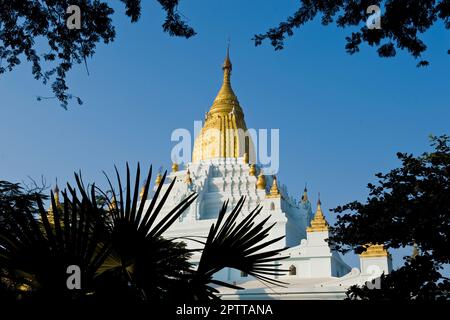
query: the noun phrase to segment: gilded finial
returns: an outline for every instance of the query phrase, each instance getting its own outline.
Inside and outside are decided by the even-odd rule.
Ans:
[[[179,166],[178,163],[174,162],[172,165],[172,172],[177,172],[179,170]]]
[[[248,164],[249,162],[249,156],[247,152],[245,152],[243,157],[244,163]]]
[[[417,243],[414,242],[413,247],[413,251],[411,257],[413,259],[417,258],[416,257],[420,255],[419,247],[418,247]]]
[[[308,200],[307,190],[307,186],[305,182],[305,186],[303,194],[301,199],[303,203],[304,202],[307,202]]]
[[[366,244],[365,247],[366,247],[366,251],[360,254],[360,257],[363,258],[382,257],[390,256],[387,250],[383,244]]]
[[[111,209],[116,209],[117,208],[117,204],[115,198],[113,198],[111,204]]]
[[[57,179],[56,180],[55,186],[53,190],[53,194],[55,202],[57,208],[60,208],[61,206],[59,195],[60,190],[59,189]],[[47,218],[50,224],[54,225],[54,209],[52,203],[51,203],[47,213]]]
[[[117,205],[115,196],[113,194],[109,205],[109,210],[111,211],[117,209]]]
[[[251,164],[250,166],[249,173],[250,176],[256,176],[256,166],[255,164]]]
[[[141,188],[139,196],[141,201],[143,200],[147,200],[142,198],[145,196],[144,195],[145,188],[146,182],[145,180]]]
[[[190,185],[192,184],[192,180],[190,175],[190,171],[191,170],[187,169],[185,183],[186,181],[186,184]]]
[[[272,185],[270,191],[270,195],[269,193],[268,197],[273,198],[277,198],[281,196],[279,191],[277,183],[277,179],[275,175],[273,177]]]
[[[313,219],[311,221],[311,226],[307,228],[307,232],[315,232],[328,231],[328,224],[323,213],[321,207],[320,194],[319,192],[319,197],[318,199],[316,212]]]
[[[161,184],[162,178],[161,173],[159,172],[155,180],[155,186],[159,186],[160,182]]]
[[[56,183],[53,191],[54,193],[55,202],[57,206],[60,205],[59,194],[60,191],[58,186],[57,177],[56,179]]]
[[[266,188],[266,181],[265,176],[264,176],[262,171],[261,171],[258,177],[256,186],[257,188],[257,189],[261,190],[265,190]]]
[[[229,69],[231,72],[232,68],[232,64],[229,56],[230,48],[230,39],[228,39],[227,52],[225,60],[223,65],[223,69]]]

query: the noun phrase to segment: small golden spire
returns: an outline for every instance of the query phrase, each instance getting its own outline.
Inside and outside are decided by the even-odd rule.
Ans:
[[[414,259],[421,254],[420,253],[420,252],[417,244],[414,241],[413,247],[413,251],[411,257],[413,259]]]
[[[317,209],[314,217],[311,221],[311,226],[307,228],[307,232],[315,232],[328,231],[328,224],[325,218],[321,208],[320,193],[317,205]]]
[[[301,200],[302,202],[306,202],[308,201],[307,188],[306,183],[305,186],[303,194]]]
[[[111,200],[111,202],[109,206],[109,210],[111,210],[109,211],[117,209],[117,205],[114,195]]]
[[[143,200],[145,188],[146,182],[145,180],[141,188],[139,196],[141,201]],[[145,198],[144,200],[146,200]]]
[[[232,64],[229,55],[229,48],[228,46],[226,57],[222,67],[223,71],[223,82],[221,87],[218,93],[208,114],[208,118],[213,115],[217,113],[223,114],[224,113],[229,113],[234,110],[235,115],[239,118],[243,118],[243,114],[237,98],[231,86],[231,78]]]
[[[178,163],[174,162],[172,165],[172,172],[177,172],[179,170],[179,166]]]
[[[58,207],[60,205],[59,194],[60,191],[58,185],[57,180],[56,178],[56,182],[54,190],[53,189],[54,194],[55,202]]]
[[[225,71],[227,68],[230,72],[232,69],[232,64],[229,56],[230,48],[230,43],[228,43],[227,50],[226,58],[225,59],[222,68]]]
[[[248,164],[249,162],[249,156],[247,152],[245,152],[243,158],[244,163]]]
[[[256,176],[256,166],[255,164],[251,164],[250,166],[249,173],[250,176]]]
[[[192,183],[191,174],[190,176],[190,171],[191,170],[187,169],[185,183],[189,185],[193,184]]]
[[[60,192],[57,181],[57,179],[56,178],[56,183],[54,188],[53,190],[53,194],[56,206],[56,208],[62,208],[59,196],[59,192]],[[47,218],[50,224],[54,225],[54,212],[52,203],[50,203],[50,206],[47,212]]]
[[[281,196],[281,195],[279,191],[277,183],[277,179],[275,175],[273,177],[272,185],[270,190],[270,194],[266,196],[270,198],[277,198]]]
[[[258,177],[256,186],[257,188],[257,189],[261,190],[265,190],[266,188],[266,181],[265,176],[264,176],[262,171],[261,171]]]
[[[162,178],[161,173],[158,173],[158,174],[155,180],[155,186],[159,186],[160,182],[161,184]]]
[[[365,258],[380,257],[384,257],[389,256],[389,254],[387,250],[385,248],[383,244],[367,244],[366,246],[365,244],[366,250],[366,251],[360,254],[360,257]]]

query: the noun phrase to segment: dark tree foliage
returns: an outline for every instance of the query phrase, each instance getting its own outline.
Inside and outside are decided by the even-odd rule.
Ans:
[[[0,226],[8,228],[8,227],[15,212],[22,212],[32,214],[36,214],[38,211],[36,200],[36,192],[29,192],[24,189],[17,183],[12,183],[5,181],[0,180]],[[43,194],[38,194],[41,198],[45,199],[46,198]]]
[[[94,55],[96,47],[99,42],[109,43],[114,40],[116,34],[111,18],[114,11],[107,1],[93,0],[0,0],[0,74],[13,70],[24,58],[32,63],[32,73],[35,79],[40,80],[45,84],[51,81],[52,91],[63,107],[67,108],[70,99],[75,98],[79,104],[83,104],[81,99],[69,93],[66,81],[67,74],[74,64],[85,63],[87,69],[87,59]],[[158,0],[166,14],[166,18],[162,28],[172,36],[178,36],[188,38],[195,34],[194,30],[185,23],[177,10],[179,0]],[[78,5],[81,12],[81,29],[68,29],[66,22],[70,15],[65,12],[70,5]],[[130,18],[132,22],[137,22],[141,14],[141,0],[120,0],[126,5],[126,13]],[[38,96],[38,100],[43,98]]]
[[[254,35],[255,45],[261,45],[263,41],[269,40],[272,46],[277,50],[283,49],[286,36],[294,35],[294,30],[319,16],[323,25],[329,25],[333,23],[342,28],[349,27],[359,27],[359,30],[346,37],[346,51],[351,54],[359,52],[361,44],[365,43],[376,48],[380,57],[392,57],[396,55],[396,49],[406,50],[416,58],[420,58],[427,48],[420,35],[439,22],[442,22],[446,29],[450,29],[450,0],[330,0],[300,0],[301,4],[297,11],[284,22],[280,23],[278,27],[271,28],[266,33]],[[366,9],[371,5],[378,5],[381,10],[381,29],[367,29],[366,22],[369,16]],[[418,67],[428,65],[427,61],[423,60],[418,63]]]
[[[63,194],[64,204],[58,204],[52,192],[51,197],[51,212],[44,209],[41,196],[37,194],[29,196],[23,193],[19,186],[5,182],[0,182],[0,296],[4,300],[101,302],[139,302],[217,299],[217,285],[240,289],[235,285],[213,279],[214,274],[227,267],[244,271],[263,281],[281,285],[280,281],[266,277],[282,275],[285,270],[280,270],[277,261],[284,258],[277,255],[284,249],[259,252],[263,248],[281,239],[265,241],[272,226],[265,226],[266,221],[254,222],[261,209],[257,208],[242,221],[236,221],[241,211],[245,199],[241,198],[236,207],[227,215],[227,202],[220,211],[218,221],[212,225],[207,237],[196,250],[188,249],[182,239],[168,239],[164,234],[197,197],[194,192],[163,215],[162,210],[176,180],[172,181],[163,193],[162,188],[166,177],[165,173],[150,202],[138,201],[140,185],[140,169],[138,164],[135,181],[131,182],[130,172],[127,165],[126,181],[124,185],[116,169],[118,190],[110,183],[111,197],[94,185],[85,188],[80,175],[74,175],[78,185],[74,189],[68,184]],[[71,291],[67,286],[67,266],[79,265],[81,274],[81,288]],[[201,256],[198,269],[194,268],[189,260],[193,251],[199,251]],[[149,194],[152,169],[150,168],[143,191],[143,199]]]
[[[35,195],[28,193],[18,184],[11,183],[6,181],[0,181],[0,230],[4,230],[7,232],[12,232],[14,227],[14,216],[15,212],[21,212],[26,215],[35,214],[38,212]],[[17,288],[13,283],[4,280],[12,277],[13,275],[5,269],[0,268],[0,298],[2,302],[15,301],[17,293],[16,295]],[[2,235],[0,232],[0,238]]]
[[[449,279],[442,276],[440,272],[442,265],[436,262],[431,256],[426,254],[413,258],[407,256],[405,265],[394,271],[388,275],[383,274],[380,278],[381,289],[372,289],[367,286],[353,286],[348,290],[347,295],[348,299],[376,300],[380,301],[405,300],[448,300],[450,292],[450,283]]]
[[[375,298],[397,297],[397,299],[449,297],[450,284],[439,272],[441,265],[450,263],[450,140],[447,135],[438,137],[431,137],[431,144],[434,150],[415,157],[411,154],[398,153],[402,166],[385,174],[380,173],[376,175],[379,180],[377,184],[368,184],[369,196],[365,204],[357,201],[332,209],[337,213],[348,212],[337,216],[337,222],[331,229],[330,241],[336,249],[345,252],[353,249],[357,254],[365,250],[363,245],[369,243],[382,243],[388,248],[398,248],[416,245],[420,251],[419,256],[412,260],[408,258],[404,266],[383,278],[384,286],[382,291],[352,288],[350,297]]]
[[[65,109],[68,105],[70,99],[74,99],[82,105],[80,98],[69,93],[66,80],[67,74],[74,64],[84,63],[87,69],[87,59],[94,55],[97,44],[101,42],[108,43],[115,39],[115,30],[111,18],[114,11],[106,1],[96,0],[0,0],[0,74],[11,71],[25,58],[32,63],[32,75],[46,84],[50,81],[54,96],[48,97],[39,96],[37,100],[57,98]],[[420,58],[427,47],[419,36],[441,20],[446,29],[450,29],[450,0],[386,0],[382,1],[362,0],[302,0],[299,9],[286,21],[262,34],[255,35],[253,39],[258,46],[267,38],[276,50],[283,49],[286,36],[292,36],[295,29],[319,16],[325,26],[335,22],[340,27],[363,26],[347,38],[346,50],[351,54],[358,52],[362,43],[377,47],[378,54],[382,57],[391,57],[396,55],[396,48],[407,50],[416,58]],[[193,37],[197,33],[183,19],[178,10],[179,0],[157,0],[167,15],[162,27],[169,35],[187,38]],[[368,15],[366,11],[369,5],[378,4],[382,9],[382,29],[369,30],[366,26]],[[66,21],[70,15],[65,12],[69,5],[79,5],[81,12],[81,29],[70,30],[66,25]],[[141,15],[141,0],[120,0],[125,4],[126,14],[133,22],[137,22]],[[420,67],[429,65],[429,61],[421,60],[416,64]]]

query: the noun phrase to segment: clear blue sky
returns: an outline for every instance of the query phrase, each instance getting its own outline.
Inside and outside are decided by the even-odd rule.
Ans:
[[[396,151],[419,153],[428,149],[428,134],[450,134],[450,87],[449,83],[450,59],[446,52],[450,45],[448,34],[441,26],[437,26],[424,36],[430,48],[425,56],[431,60],[431,67],[419,69],[414,66],[418,62],[404,52],[392,59],[379,59],[374,49],[364,46],[359,54],[351,56],[344,52],[345,38],[352,31],[322,26],[317,21],[307,25],[288,40],[285,50],[276,52],[268,45],[256,48],[251,40],[253,35],[267,30],[295,11],[297,1],[200,1],[183,1],[180,9],[199,34],[190,40],[172,38],[161,31],[164,15],[156,1],[144,1],[142,19],[136,24],[131,24],[124,16],[122,6],[115,2],[116,41],[109,45],[99,45],[96,55],[88,61],[90,76],[86,74],[84,66],[77,66],[70,74],[68,80],[72,92],[84,100],[84,106],[73,105],[67,112],[54,101],[36,102],[36,95],[51,95],[50,90],[32,78],[30,63],[24,63],[13,72],[0,77],[0,179],[15,181],[26,180],[28,175],[38,179],[43,174],[52,183],[57,176],[61,185],[73,179],[73,171],[81,169],[87,181],[104,182],[101,169],[111,173],[114,163],[124,169],[125,162],[147,164],[168,168],[170,164],[171,132],[178,127],[193,130],[193,120],[202,120],[220,86],[222,75],[220,67],[225,53],[227,38],[231,37],[231,58],[234,66],[232,84],[244,110],[248,128],[280,128],[281,151],[279,181],[287,185],[291,195],[299,197],[307,181],[313,202],[319,192],[326,209],[354,200],[363,200],[367,195],[365,185],[374,179],[374,173],[399,166],[395,156]],[[402,262],[396,254],[396,265]],[[350,263],[356,263],[355,258],[349,257]]]

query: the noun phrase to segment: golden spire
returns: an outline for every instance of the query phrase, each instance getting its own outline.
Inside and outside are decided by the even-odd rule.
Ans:
[[[256,176],[256,166],[255,164],[251,164],[250,166],[249,173],[250,176]]]
[[[161,173],[158,173],[158,174],[155,180],[155,186],[159,186],[160,182],[161,184],[162,178]]]
[[[311,221],[311,226],[307,228],[307,232],[315,232],[328,231],[328,224],[325,218],[321,208],[320,193],[317,205],[317,209],[314,217]]]
[[[58,207],[60,205],[59,194],[60,191],[58,185],[57,180],[56,178],[56,182],[54,190],[53,189],[54,194],[55,202]]]
[[[172,165],[172,172],[177,172],[179,170],[179,166],[178,163],[174,162]]]
[[[247,136],[247,129],[244,118],[244,115],[237,98],[231,86],[231,78],[232,64],[229,55],[229,49],[228,47],[226,57],[222,67],[223,71],[223,83],[208,113],[203,127],[199,135],[196,137],[193,150],[193,162],[201,160],[217,158],[238,158],[243,156],[246,151],[249,154],[253,154],[253,143]],[[248,143],[245,142],[248,138]]]
[[[411,257],[411,258],[415,259],[416,257],[420,255],[420,252],[417,244],[414,241],[413,247],[413,251]]]
[[[306,183],[305,185],[304,191],[302,197],[302,199],[301,197],[302,202],[306,202],[308,201],[307,188]]]
[[[232,68],[232,64],[229,56],[230,48],[230,42],[228,42],[227,48],[226,59],[225,57],[224,63],[222,67],[224,70],[228,68],[231,73]]]
[[[243,158],[244,163],[248,164],[249,162],[249,156],[247,152],[245,152]]]
[[[56,183],[54,188],[53,190],[53,194],[55,202],[57,208],[61,208],[61,204],[59,198],[59,193],[60,191],[58,185],[57,180],[56,178]],[[54,212],[52,203],[50,203],[50,206],[47,213],[47,218],[50,224],[54,224]]]
[[[229,45],[227,48],[227,54],[222,67],[223,71],[223,82],[221,87],[214,101],[210,111],[209,110],[208,116],[218,113],[222,113],[224,112],[228,113],[232,112],[234,107],[234,112],[238,114],[243,117],[243,114],[237,98],[231,86],[231,80],[232,64],[229,55]]]
[[[274,198],[277,198],[281,196],[279,191],[277,183],[277,179],[275,175],[273,177],[272,185],[270,190],[270,194],[266,197]]]
[[[144,195],[145,188],[146,182],[145,180],[141,188],[139,196],[141,201],[143,200],[147,200],[142,198],[145,196]]]
[[[109,210],[111,210],[109,211],[117,209],[117,205],[114,195],[111,200],[111,202],[109,206]]]
[[[360,257],[364,258],[381,257],[385,257],[389,255],[388,251],[385,248],[383,244],[367,244],[366,246],[365,244],[366,250],[366,251],[360,254]]]
[[[261,190],[265,190],[266,188],[266,181],[265,176],[264,176],[262,171],[261,171],[258,177],[256,186],[257,188],[257,189]]]
[[[192,180],[190,175],[190,171],[191,170],[187,169],[185,183],[189,185],[192,184]]]

